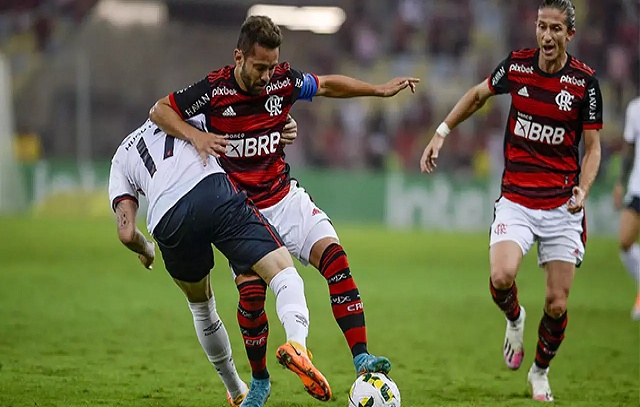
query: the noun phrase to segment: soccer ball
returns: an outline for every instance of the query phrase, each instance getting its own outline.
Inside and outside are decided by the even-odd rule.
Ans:
[[[382,373],[366,373],[358,377],[351,387],[349,394],[349,407],[400,407],[401,403],[401,398],[399,390],[394,381],[386,375]]]

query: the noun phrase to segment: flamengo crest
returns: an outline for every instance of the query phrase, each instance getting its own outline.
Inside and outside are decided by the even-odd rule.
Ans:
[[[275,95],[271,95],[267,100],[265,104],[265,109],[269,112],[271,117],[282,114],[282,105],[283,97]]]
[[[559,110],[563,111],[567,111],[567,112],[571,110],[571,105],[574,98],[574,95],[570,94],[567,90],[563,90],[556,96],[555,101],[558,106]]]

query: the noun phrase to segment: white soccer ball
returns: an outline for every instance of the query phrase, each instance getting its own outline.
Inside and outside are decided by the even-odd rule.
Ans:
[[[399,390],[394,381],[386,375],[382,373],[366,373],[358,377],[351,387],[349,394],[349,407],[400,407],[401,403],[401,398]]]

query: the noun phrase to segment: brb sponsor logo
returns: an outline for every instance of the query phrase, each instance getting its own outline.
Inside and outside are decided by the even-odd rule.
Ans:
[[[252,138],[238,139],[229,139],[226,156],[229,157],[249,157],[267,155],[275,153],[278,147],[281,135],[280,132],[271,132],[273,133],[260,135]]]
[[[287,78],[283,80],[279,80],[274,83],[269,83],[266,87],[265,89],[267,94],[271,94],[270,93],[278,90],[283,89],[291,85],[291,81],[290,78]]]
[[[566,83],[582,87],[586,87],[586,83],[585,79],[578,79],[573,76],[567,75],[562,75],[560,81],[560,83]]]
[[[530,116],[518,114],[521,117],[517,117],[514,130],[514,135],[534,141],[551,145],[559,145],[563,143],[566,130],[562,127],[554,127],[547,125],[543,125],[532,120]]]
[[[523,65],[515,63],[512,63],[509,68],[509,72],[517,72],[525,74],[533,74],[534,72],[533,67],[527,67]]]

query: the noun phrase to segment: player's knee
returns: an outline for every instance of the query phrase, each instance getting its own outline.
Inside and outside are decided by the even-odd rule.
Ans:
[[[283,270],[289,267],[293,267],[293,261],[286,247],[281,247],[266,255],[255,264],[253,265],[252,269],[268,284],[274,276]]]
[[[558,318],[563,315],[566,311],[567,307],[567,296],[559,293],[555,295],[553,293],[549,293],[546,297],[545,302],[545,310],[548,315],[554,318]]]
[[[494,287],[498,289],[506,289],[512,286],[515,280],[517,272],[517,267],[506,267],[502,266],[498,267],[493,266],[491,272],[491,282]]]

